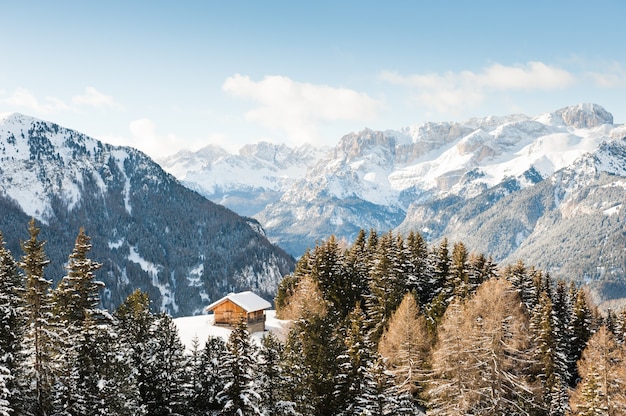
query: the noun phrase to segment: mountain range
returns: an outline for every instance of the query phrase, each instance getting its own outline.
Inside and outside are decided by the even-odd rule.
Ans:
[[[114,308],[138,287],[149,294],[155,310],[165,311],[175,316],[191,315],[200,312],[206,305],[232,291],[252,290],[271,300],[282,277],[294,268],[294,258],[268,241],[257,220],[241,216],[187,188],[146,155],[132,148],[112,146],[56,124],[15,113],[1,113],[0,119],[0,227],[9,248],[17,259],[21,253],[19,242],[28,238],[27,228],[30,217],[34,218],[41,229],[40,238],[46,241],[46,252],[51,262],[46,271],[48,278],[58,282],[66,272],[64,268],[81,226],[92,239],[91,258],[104,264],[97,276],[107,285],[102,297],[104,307]]]
[[[296,257],[330,235],[352,241],[360,229],[418,231],[431,243],[446,237],[451,241],[462,241],[474,250],[493,256],[497,262],[510,263],[520,259],[550,272],[553,277],[594,283],[603,298],[624,295],[626,234],[622,204],[626,195],[626,126],[613,124],[613,115],[597,104],[581,104],[534,116],[513,115],[476,118],[461,122],[427,122],[395,130],[375,131],[368,129],[343,136],[334,148],[327,149],[308,146],[296,148],[265,143],[244,147],[236,156],[214,147],[195,152],[182,152],[159,161],[165,169],[208,198],[258,220],[271,240]]]

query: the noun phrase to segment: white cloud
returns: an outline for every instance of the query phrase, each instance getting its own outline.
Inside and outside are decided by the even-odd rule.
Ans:
[[[602,88],[626,88],[626,69],[622,67],[620,63],[610,63],[605,66],[603,72],[589,72],[588,74],[594,81],[596,85]]]
[[[60,99],[53,97],[45,97],[42,102],[33,94],[28,90],[24,88],[16,88],[14,92],[7,97],[0,99],[1,103],[42,114],[48,114],[59,111],[70,110],[70,107]]]
[[[100,108],[106,107],[119,110],[123,109],[122,105],[114,101],[112,97],[100,92],[93,87],[87,87],[83,95],[76,95],[71,98],[71,105],[67,104],[64,100],[56,97],[47,96],[42,99],[40,99],[28,89],[21,87],[17,87],[10,95],[3,97],[7,92],[4,90],[0,90],[0,103],[38,114],[48,115],[54,113],[65,111],[77,111],[80,106],[86,106]]]
[[[76,95],[72,97],[72,103],[76,105],[91,106],[91,107],[102,108],[106,107],[117,110],[122,110],[124,106],[114,101],[114,99],[110,96],[100,92],[93,87],[86,87],[84,95]]]
[[[247,76],[237,74],[226,79],[222,86],[224,91],[234,96],[254,100],[260,105],[246,113],[246,119],[260,124],[272,129],[281,130],[287,133],[291,141],[311,141],[316,139],[318,123],[341,121],[366,121],[374,119],[381,107],[381,103],[365,94],[350,89],[296,82],[287,77],[279,76],[267,76],[261,81],[253,81]]]
[[[432,107],[438,111],[454,113],[461,109],[471,108],[484,101],[487,93],[495,91],[544,90],[562,89],[573,85],[576,81],[576,77],[567,71],[562,69],[547,65],[541,62],[530,62],[522,66],[506,66],[499,64],[493,64],[479,72],[467,71],[438,73],[416,74],[406,76],[390,71],[383,71],[380,75],[381,79],[392,84],[408,87],[414,90],[414,99],[421,104]]]

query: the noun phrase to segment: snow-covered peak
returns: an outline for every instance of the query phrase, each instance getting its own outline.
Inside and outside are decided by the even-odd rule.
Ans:
[[[60,201],[70,212],[82,199],[82,192],[85,182],[93,184],[102,192],[106,191],[108,181],[112,181],[110,161],[118,170],[126,184],[126,192],[128,192],[128,178],[124,164],[131,154],[138,155],[140,152],[133,149],[108,145],[85,135],[49,122],[17,113],[5,113],[0,120],[0,164],[2,168],[0,178],[0,194],[15,201],[26,214],[46,223],[54,214],[52,206]]]
[[[575,128],[593,128],[604,124],[613,125],[613,116],[601,106],[597,104],[586,103],[582,103],[577,105],[563,108],[551,113],[546,113],[534,118],[538,121],[548,125],[557,126],[567,126]]]

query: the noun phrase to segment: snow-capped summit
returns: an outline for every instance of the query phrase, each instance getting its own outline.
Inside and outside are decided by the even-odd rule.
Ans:
[[[278,201],[281,195],[298,180],[304,177],[307,168],[327,150],[308,145],[292,148],[285,145],[261,142],[259,143],[246,145],[240,149],[238,154],[232,154],[217,146],[208,146],[196,152],[180,152],[159,161],[165,170],[174,175],[189,187],[197,191],[211,200],[226,206],[243,215],[251,216],[257,213],[270,203]]]
[[[504,182],[521,189],[532,185],[568,166],[585,154],[594,151],[602,142],[618,136],[620,127],[613,125],[613,116],[598,104],[581,104],[534,116],[518,114],[474,118],[461,122],[426,122],[395,130],[375,131],[367,129],[345,135],[331,151],[305,153],[309,156],[298,160],[298,171],[286,169],[285,162],[275,157],[279,150],[267,145],[253,147],[237,156],[228,156],[212,162],[204,169],[179,175],[190,186],[218,202],[231,202],[232,209],[238,209],[236,202],[246,201],[244,213],[259,219],[269,237],[297,256],[320,239],[332,234],[351,240],[361,228],[388,230],[407,222],[407,212],[415,212],[414,207],[442,200],[463,200],[476,197]]]

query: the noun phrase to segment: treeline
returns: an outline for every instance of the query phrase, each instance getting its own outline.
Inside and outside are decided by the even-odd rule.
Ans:
[[[299,352],[285,359],[306,399],[307,409],[298,408],[303,414],[336,415],[430,414],[435,415],[626,415],[626,372],[625,351],[626,313],[601,315],[589,300],[584,290],[553,279],[547,274],[521,262],[501,268],[483,254],[470,254],[462,242],[449,245],[447,239],[430,248],[416,232],[406,236],[362,232],[352,245],[341,244],[333,237],[319,244],[301,258],[294,273],[283,280],[276,298],[276,306],[281,317],[295,320],[286,343],[286,350]]]
[[[7,416],[150,415],[296,415],[295,404],[282,400],[283,375],[285,370],[279,362],[283,352],[283,345],[271,334],[264,338],[260,348],[252,341],[243,323],[234,330],[228,341],[211,337],[201,346],[197,341],[191,354],[186,353],[173,320],[168,314],[151,312],[149,295],[138,290],[131,294],[113,314],[100,308],[100,294],[105,286],[96,279],[95,272],[102,266],[88,257],[91,246],[90,239],[81,228],[67,263],[67,273],[54,288],[43,272],[49,263],[45,253],[45,242],[38,239],[39,231],[33,219],[29,225],[30,238],[22,243],[23,256],[17,262],[6,246],[0,233],[0,416]]]
[[[44,273],[48,262],[37,226],[31,220],[28,240],[22,243],[23,256],[16,261],[0,237],[0,415],[193,415],[412,415],[424,413],[447,415],[553,415],[622,414],[626,413],[624,347],[626,314],[599,316],[583,292],[521,263],[501,269],[485,256],[469,254],[463,244],[428,246],[419,234],[411,233],[406,239],[399,235],[362,232],[352,245],[341,244],[332,237],[305,254],[298,263],[296,271],[282,281],[275,301],[281,318],[294,320],[283,342],[270,333],[258,345],[251,340],[243,323],[235,328],[226,342],[219,337],[195,341],[192,353],[186,353],[170,315],[152,313],[148,295],[137,290],[113,313],[100,308],[100,293],[105,290],[94,274],[101,265],[89,258],[90,240],[81,229],[67,263],[67,273],[54,288]]]

